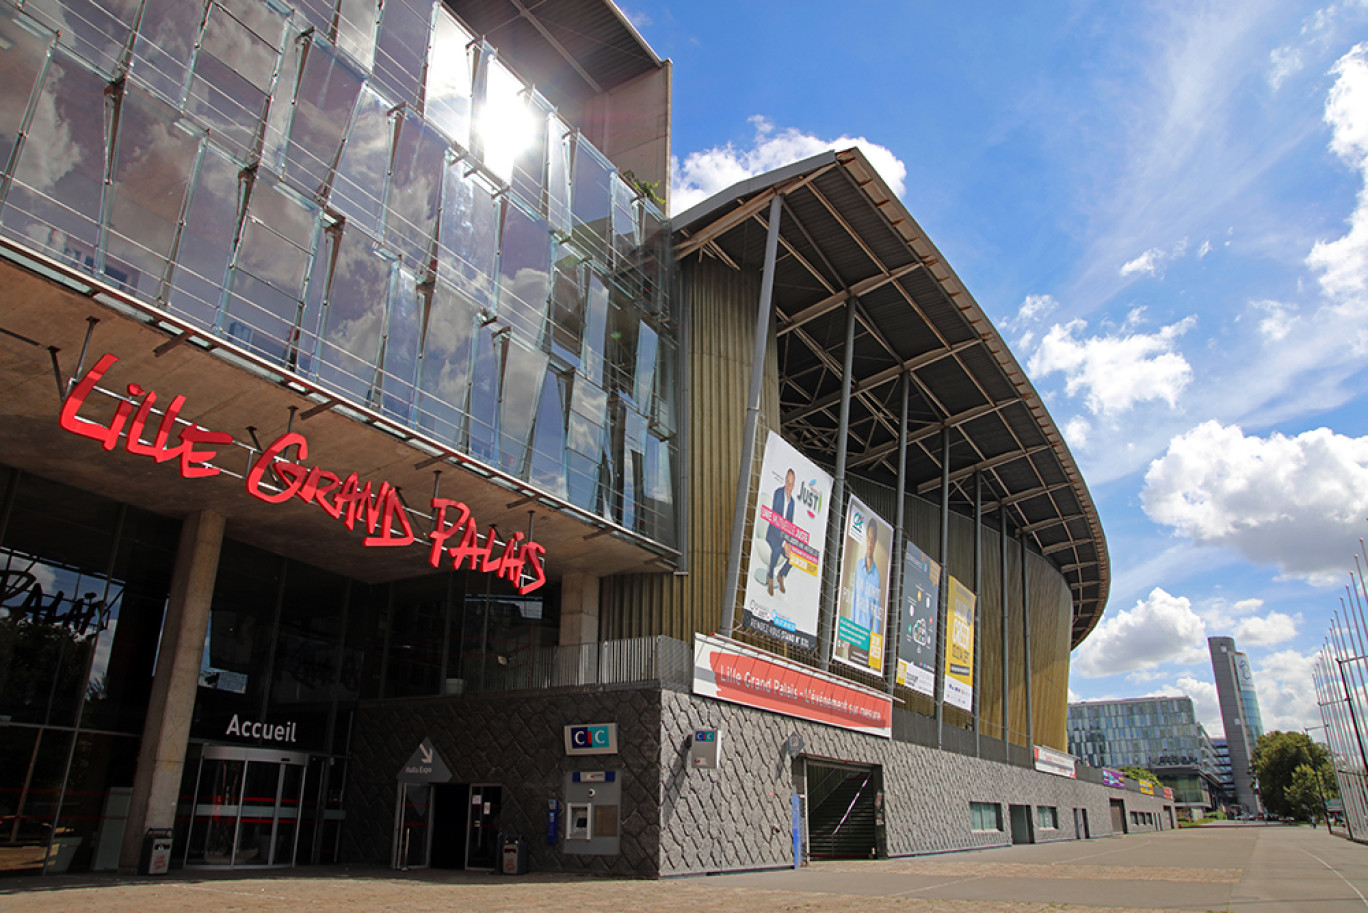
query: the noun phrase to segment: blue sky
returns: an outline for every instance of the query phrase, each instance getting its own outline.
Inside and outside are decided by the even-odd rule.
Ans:
[[[1110,550],[1113,586],[1104,620],[1074,656],[1070,690],[1077,699],[1187,693],[1214,736],[1221,731],[1205,637],[1231,635],[1253,661],[1266,729],[1318,725],[1309,666],[1326,635],[1368,522],[1368,2],[1011,3],[849,2],[843,4],[628,0],[623,9],[659,54],[674,61],[674,211],[742,179],[830,147],[862,145],[1010,343],[1068,439],[1101,512]]]

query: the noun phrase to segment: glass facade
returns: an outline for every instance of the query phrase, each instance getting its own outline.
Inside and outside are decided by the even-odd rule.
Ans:
[[[203,649],[175,840],[176,862],[194,865],[264,865],[336,861],[353,710],[360,698],[423,696],[549,686],[546,652],[559,638],[559,592],[555,584],[523,597],[505,580],[464,570],[380,584],[365,584],[226,538],[221,551]],[[37,872],[48,852],[48,871],[113,869],[118,862],[122,815],[129,801],[178,543],[180,523],[0,465],[0,764],[0,875]]]
[[[1067,718],[1069,751],[1093,767],[1118,767],[1132,765],[1151,769],[1186,766],[1201,770],[1214,778],[1214,754],[1210,739],[1196,718],[1191,699],[1185,696],[1074,703],[1069,705]]]
[[[311,0],[290,6],[253,0],[129,0],[97,7],[84,0],[14,4],[0,0],[0,160],[9,164],[0,183],[0,234],[81,270],[194,327],[203,337],[233,342],[266,362],[562,501],[663,544],[674,545],[678,457],[674,410],[677,337],[667,296],[667,221],[657,207],[438,0]]]

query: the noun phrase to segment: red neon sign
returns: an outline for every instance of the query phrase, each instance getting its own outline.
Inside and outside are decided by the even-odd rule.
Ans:
[[[320,467],[305,465],[309,446],[304,435],[289,431],[270,443],[253,463],[245,478],[246,492],[264,503],[280,504],[295,498],[316,506],[352,531],[359,520],[369,534],[361,543],[367,547],[408,546],[417,540],[398,490],[385,481],[376,489],[353,472],[344,478]],[[175,396],[161,417],[151,444],[142,440],[157,394],[134,383],[126,386],[132,401],[121,399],[108,426],[78,416],[88,397],[118,358],[105,353],[72,390],[64,402],[59,421],[65,430],[100,442],[105,451],[115,450],[122,436],[126,452],[151,457],[158,463],[178,458],[182,477],[201,478],[216,475],[221,471],[210,463],[218,454],[218,448],[235,442],[232,435],[187,424],[178,431],[176,445],[169,444],[186,397]],[[521,595],[545,585],[544,547],[518,531],[499,548],[494,527],[489,528],[481,542],[478,525],[468,506],[454,499],[432,498],[433,528],[426,536],[432,541],[428,561],[435,569],[448,557],[457,571],[468,562],[470,570],[493,574],[512,583]],[[262,485],[269,471],[284,483],[278,492]],[[289,448],[297,448],[295,462],[283,457]],[[455,519],[448,520],[448,510],[455,511]],[[458,543],[447,546],[448,538]]]

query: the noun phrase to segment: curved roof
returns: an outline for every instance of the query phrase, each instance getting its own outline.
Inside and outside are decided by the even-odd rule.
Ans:
[[[953,428],[949,458],[953,508],[972,511],[974,474],[983,472],[986,514],[1005,506],[1010,528],[1031,541],[1065,578],[1073,595],[1072,646],[1077,646],[1096,626],[1107,601],[1110,571],[1103,529],[1085,482],[1056,425],[1005,342],[940,253],[858,149],[827,152],[742,183],[673,218],[677,259],[714,256],[736,267],[762,268],[769,206],[776,193],[784,197],[774,286],[783,433],[792,443],[827,463],[835,463],[848,299],[857,301],[847,465],[850,473],[895,484],[901,394],[899,378],[909,372],[914,383],[909,412],[908,489],[924,495],[938,491],[942,474],[940,428]]]

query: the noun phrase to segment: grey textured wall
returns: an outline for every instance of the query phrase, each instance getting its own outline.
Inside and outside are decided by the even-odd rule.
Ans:
[[[1124,797],[1127,811],[1162,812],[1163,800],[932,748],[870,736],[670,690],[639,688],[623,690],[585,690],[364,702],[357,712],[347,796],[344,859],[383,866],[389,864],[398,771],[425,737],[430,739],[453,771],[453,782],[503,784],[503,830],[528,837],[533,869],[608,873],[649,877],[791,865],[790,799],[802,769],[784,752],[784,742],[795,732],[803,739],[805,758],[882,766],[886,815],[884,853],[895,856],[1008,845],[1011,830],[978,834],[970,830],[969,802],[1000,802],[1006,827],[1009,803],[1056,806],[1060,829],[1037,833],[1037,841],[1074,839],[1074,807],[1086,808],[1093,837],[1111,834],[1108,796]],[[566,771],[618,769],[623,780],[621,856],[569,856],[545,841],[547,798],[561,795]],[[621,750],[618,756],[566,757],[562,727],[587,722],[617,722]],[[713,771],[688,768],[688,741],[695,728],[716,727],[723,731],[721,766]]]

